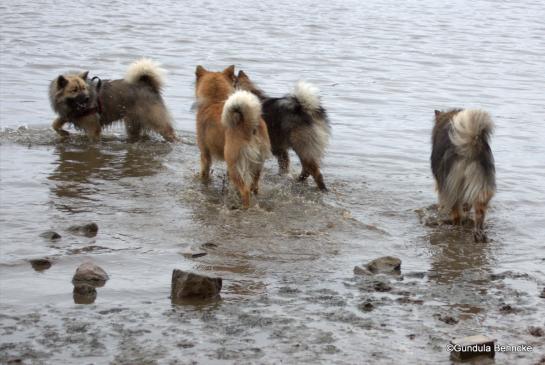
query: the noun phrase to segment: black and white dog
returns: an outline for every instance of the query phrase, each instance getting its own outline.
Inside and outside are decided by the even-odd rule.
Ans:
[[[263,117],[267,125],[273,154],[278,160],[280,174],[287,173],[289,169],[289,158],[288,149],[292,148],[301,161],[302,169],[299,180],[304,181],[308,176],[312,175],[319,189],[323,191],[327,191],[320,168],[320,163],[330,138],[331,130],[327,114],[320,100],[317,87],[305,82],[299,82],[293,93],[279,98],[268,97],[264,92],[254,85],[243,71],[239,71],[235,84],[236,88],[252,92],[261,100]]]
[[[484,221],[488,205],[496,190],[494,158],[489,144],[489,140],[494,128],[490,115],[486,111],[475,109],[453,109],[445,112],[435,110],[435,123],[432,134],[431,168],[436,181],[440,207],[449,212],[454,224],[460,224],[473,206],[475,217],[474,237],[476,242],[485,242],[487,238],[484,232]]]

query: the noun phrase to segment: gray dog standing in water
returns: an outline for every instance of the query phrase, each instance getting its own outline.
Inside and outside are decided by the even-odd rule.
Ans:
[[[84,130],[89,138],[94,141],[98,140],[103,128],[117,121],[124,121],[129,139],[138,139],[145,132],[151,130],[159,134],[166,140],[171,142],[177,140],[172,124],[172,120],[160,93],[164,84],[163,71],[157,64],[148,59],[140,59],[130,65],[124,79],[112,80],[105,80],[94,83],[88,79],[88,72],[62,74],[51,82],[49,93],[50,101],[53,109],[58,115],[52,125],[53,129],[64,138],[70,134],[62,128],[65,123],[72,123],[78,129]]]
[[[454,224],[460,224],[473,206],[475,215],[474,237],[476,242],[486,242],[487,238],[484,229],[484,221],[488,204],[496,190],[494,158],[489,144],[489,138],[493,131],[494,126],[490,116],[487,112],[476,109],[453,109],[446,112],[435,110],[435,123],[432,134],[432,144],[431,165],[437,186],[440,207],[449,212]]]

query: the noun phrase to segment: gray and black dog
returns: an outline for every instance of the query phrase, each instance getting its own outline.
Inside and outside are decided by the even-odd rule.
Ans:
[[[124,121],[129,139],[135,139],[140,137],[143,131],[151,130],[157,132],[167,141],[175,141],[176,137],[172,124],[172,120],[160,93],[164,85],[163,71],[157,64],[148,59],[140,59],[130,65],[124,79],[112,80],[106,80],[94,82],[88,78],[89,71],[80,73],[74,72],[60,75],[50,83],[49,96],[53,110],[58,114],[52,125],[54,130],[64,138],[70,134],[62,128],[65,123],[72,123],[78,129],[84,130],[89,138],[94,141],[98,140],[103,128],[117,121]]]
[[[243,71],[239,71],[235,84],[236,88],[252,92],[259,98],[262,104],[263,118],[267,125],[273,155],[278,159],[280,174],[289,172],[289,148],[293,149],[301,161],[302,169],[299,180],[304,181],[308,176],[312,175],[319,189],[323,191],[327,191],[320,168],[320,164],[328,144],[331,133],[331,129],[327,113],[320,100],[317,88],[310,84],[302,81],[297,84],[293,93],[279,98],[268,97],[262,90],[255,86],[249,78]]]
[[[484,221],[488,205],[496,190],[494,158],[489,143],[490,137],[493,131],[494,125],[490,116],[487,112],[477,109],[454,109],[444,112],[435,110],[435,123],[432,134],[431,168],[436,181],[440,208],[450,213],[453,223],[460,224],[473,206],[475,216],[474,237],[476,242],[486,242],[487,238],[484,229]]]

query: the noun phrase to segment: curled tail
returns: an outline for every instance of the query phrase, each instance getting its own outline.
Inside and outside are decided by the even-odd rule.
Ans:
[[[262,110],[261,108],[261,104],[257,96],[247,91],[239,90],[232,94],[227,100],[223,108],[221,120],[222,125],[228,128],[242,128],[246,130],[251,131],[258,127],[260,122]]]
[[[444,207],[449,210],[458,205],[465,203],[472,205],[476,202],[488,202],[495,192],[496,187],[495,180],[495,169],[493,155],[489,145],[489,138],[493,131],[494,126],[489,114],[483,110],[473,109],[460,111],[452,117],[449,138],[455,150],[456,158],[450,167],[445,181],[440,184],[440,198]]]
[[[468,109],[458,112],[452,119],[451,128],[449,133],[449,137],[451,141],[456,148],[458,154],[468,158],[474,158],[485,149],[489,148],[488,144],[489,138],[493,131],[494,125],[490,116],[487,112],[479,109]]]
[[[303,153],[313,160],[320,160],[324,154],[331,134],[331,130],[327,113],[320,100],[319,91],[317,87],[309,83],[303,81],[299,81],[296,86],[292,95],[297,101],[308,118],[304,118],[310,122],[310,128],[308,129],[306,146]]]
[[[134,62],[130,65],[124,78],[126,82],[134,84],[140,82],[145,83],[151,87],[155,92],[160,93],[164,85],[164,78],[165,72],[159,65],[159,64],[148,58],[143,58]]]

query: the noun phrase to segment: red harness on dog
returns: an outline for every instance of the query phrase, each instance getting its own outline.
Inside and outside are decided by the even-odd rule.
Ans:
[[[93,81],[98,78],[98,81],[96,87],[97,100],[97,104],[96,106],[85,111],[80,114],[79,117],[82,117],[87,116],[93,114],[101,114],[103,110],[100,95],[100,90],[102,82],[100,78],[97,75],[90,80]]]

